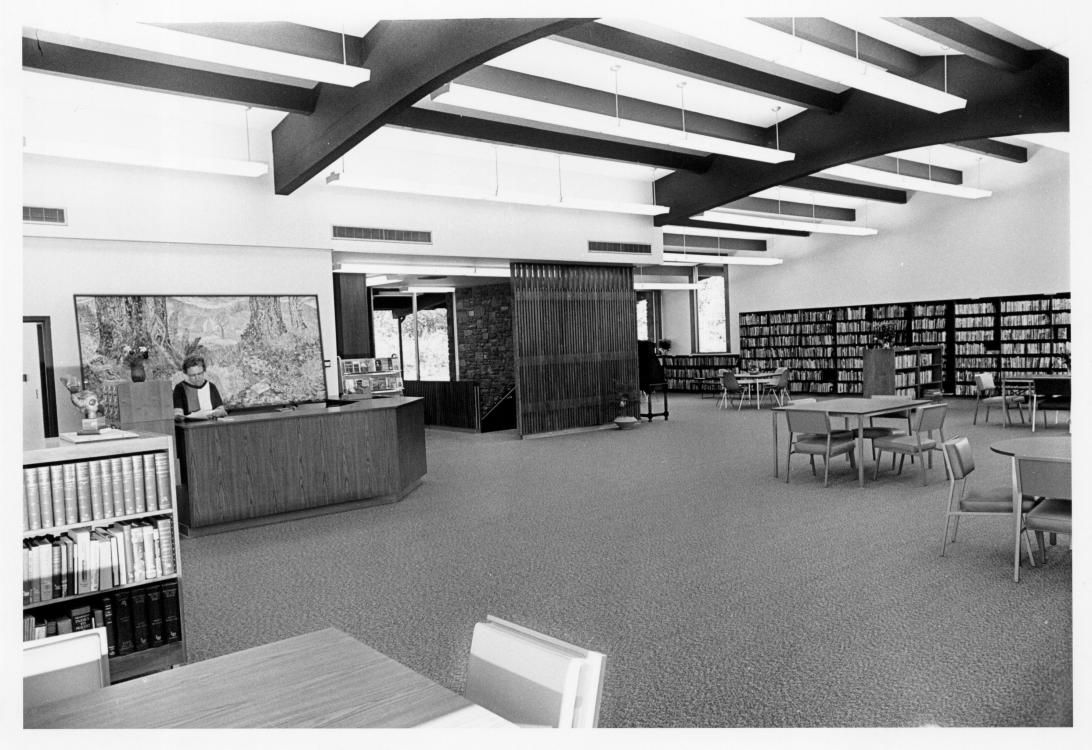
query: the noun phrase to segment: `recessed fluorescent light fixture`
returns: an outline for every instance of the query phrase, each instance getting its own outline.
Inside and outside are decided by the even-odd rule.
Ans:
[[[881,68],[823,46],[742,18],[727,19],[706,14],[673,12],[669,17],[657,18],[655,22],[684,33],[792,69],[935,113],[940,113],[966,107],[966,99],[892,74]]]
[[[850,164],[845,164],[823,170],[819,173],[868,183],[962,198],[977,199],[992,196],[991,191],[893,173],[881,170],[877,170]]]
[[[384,284],[396,282],[402,280],[399,278],[394,278],[388,275],[368,275],[365,282],[367,287],[378,286]]]
[[[635,291],[663,290],[695,290],[699,289],[699,285],[695,283],[677,282],[634,282],[634,287]]]
[[[173,153],[161,151],[144,151],[123,147],[49,139],[24,138],[23,153],[55,157],[178,170],[249,177],[258,177],[268,173],[267,163],[246,160]]]
[[[455,293],[455,287],[451,286],[409,286],[404,290],[410,293],[420,294],[441,293]]]
[[[449,266],[437,265],[421,265],[381,263],[349,263],[341,263],[336,271],[347,273],[357,273],[391,275],[428,275],[451,276],[510,277],[510,267],[503,266],[453,265]]]
[[[819,233],[858,236],[876,235],[878,231],[873,228],[853,225],[833,224],[828,224],[812,221],[798,221],[730,213],[719,211],[710,211],[697,215],[697,219],[714,222],[769,228],[805,231]]]
[[[782,258],[739,256],[729,256],[692,253],[677,253],[665,250],[663,254],[663,265],[689,265],[708,264],[764,266],[777,265],[783,262]]]
[[[40,13],[34,14],[29,11],[24,20],[24,33],[39,40],[151,61],[219,72],[217,66],[263,72],[298,81],[313,81],[349,87],[354,87],[369,80],[370,72],[365,68],[182,32],[146,24],[117,21],[104,24],[85,13],[63,15]]]
[[[601,134],[611,135],[654,144],[665,145],[771,163],[779,163],[792,160],[796,155],[792,152],[770,148],[633,121],[478,88],[452,83],[432,95],[433,100],[444,104]]]
[[[335,181],[326,181],[332,187],[365,189],[433,196],[568,209],[586,210],[652,216],[668,213],[669,207],[649,204],[574,198],[556,198],[550,195],[507,191],[496,192],[492,189],[449,184],[423,183],[357,177],[344,173]]]

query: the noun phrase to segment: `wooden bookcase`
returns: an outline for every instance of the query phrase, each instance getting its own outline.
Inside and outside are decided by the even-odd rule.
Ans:
[[[713,354],[696,353],[685,355],[662,355],[661,360],[668,389],[674,391],[700,392],[704,387],[703,383],[712,378],[716,378],[718,369],[728,369],[733,370],[739,366],[740,359],[738,355],[729,353]]]
[[[75,444],[60,438],[45,439],[39,447],[24,450],[23,598],[24,639],[35,637],[34,624],[52,622],[54,627],[78,626],[88,607],[95,625],[101,617],[110,637],[110,678],[115,682],[186,663],[182,609],[181,562],[177,517],[175,458],[172,438],[164,435],[143,434],[134,438]],[[145,562],[144,574],[121,569],[119,547],[125,549],[127,561],[141,558],[133,553],[138,528],[140,537],[152,540],[152,563]],[[145,482],[143,511],[137,500],[135,473],[121,471],[121,479],[114,480],[124,461],[154,468],[151,482]],[[59,487],[63,498],[58,503],[52,488]],[[48,495],[40,491],[43,481],[51,486]],[[96,548],[103,571],[94,566]],[[128,629],[122,628],[121,617],[128,617]],[[123,496],[115,506],[116,490]],[[143,532],[147,525],[159,533]],[[111,530],[119,536],[110,542]],[[52,476],[61,476],[59,486]]]
[[[118,381],[105,381],[102,386],[102,406],[103,414],[111,425],[125,430],[173,435],[174,431],[173,404],[173,390],[169,381],[161,380],[153,380],[141,382]]]
[[[863,396],[868,397],[879,394],[904,395],[920,398],[927,390],[943,388],[943,347],[939,346],[865,349],[863,361]]]
[[[943,357],[939,376],[931,375],[945,394],[973,395],[975,373],[991,372],[996,379],[1066,372],[1071,340],[1070,293],[1065,293],[849,306],[845,307],[746,312],[740,314],[740,353],[745,363],[764,369],[782,364],[793,369],[791,388],[796,392],[864,394],[864,352],[875,343],[874,327],[887,321],[895,329],[894,347],[939,347]]]

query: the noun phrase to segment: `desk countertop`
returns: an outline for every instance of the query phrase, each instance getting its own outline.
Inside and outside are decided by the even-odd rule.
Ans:
[[[247,412],[231,412],[227,418],[212,420],[189,420],[176,422],[176,426],[186,430],[205,428],[222,424],[242,423],[311,417],[317,417],[330,415],[394,409],[407,404],[422,400],[420,397],[384,397],[380,398],[364,399],[343,402],[337,405],[327,406],[323,404],[305,404],[282,410]]]

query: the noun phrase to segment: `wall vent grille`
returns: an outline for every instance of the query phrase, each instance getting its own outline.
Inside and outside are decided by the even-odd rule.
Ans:
[[[652,246],[648,244],[595,241],[588,241],[588,252],[613,253],[652,254]]]
[[[422,244],[431,244],[433,239],[430,231],[340,226],[333,225],[333,238],[337,239]]]
[[[23,206],[23,222],[28,223],[37,223],[61,225],[66,225],[66,211],[62,208],[54,208]]]

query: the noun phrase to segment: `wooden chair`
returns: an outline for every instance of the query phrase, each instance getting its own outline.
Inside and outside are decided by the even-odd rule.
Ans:
[[[1007,407],[1014,406],[1018,409],[1022,423],[1024,423],[1024,415],[1022,406],[1024,399],[1023,395],[999,393],[991,373],[979,373],[974,376],[976,401],[972,424],[977,424],[977,418],[980,406],[986,406],[985,422],[988,423],[989,412],[992,407],[1001,406],[1007,415]]]
[[[918,410],[916,422],[910,434],[874,438],[872,445],[877,457],[874,463],[874,479],[878,478],[879,467],[880,463],[879,458],[884,451],[900,455],[898,470],[900,476],[906,455],[921,459],[921,473],[923,486],[927,485],[926,455],[930,469],[932,466],[932,453],[939,445],[933,433],[938,433],[940,441],[944,441],[943,426],[947,410],[947,404],[936,404],[922,407]]]
[[[1071,412],[1071,381],[1067,379],[1037,379],[1031,394],[1031,421],[1032,431],[1036,431],[1037,415],[1042,411],[1044,419],[1043,428],[1047,427],[1047,411],[1055,411],[1057,420],[1057,413],[1061,411]]]
[[[941,556],[945,555],[949,541],[948,532],[951,527],[951,542],[955,543],[960,517],[965,516],[991,516],[1012,519],[1014,512],[1012,487],[999,487],[984,491],[976,490],[967,491],[967,479],[976,468],[970,443],[967,437],[959,436],[942,442],[941,449],[949,482],[948,502]],[[1025,516],[1036,504],[1035,498],[1024,496],[1021,503],[1020,519],[1014,519],[1014,523],[1022,524]],[[1026,544],[1029,559],[1031,555],[1030,544]],[[957,483],[959,487],[958,497],[956,491]]]
[[[1024,458],[1016,456],[1016,467],[1017,491],[1023,496],[1031,496],[1043,498],[1024,518],[1024,541],[1030,548],[1029,533],[1035,531],[1038,546],[1045,563],[1046,557],[1046,548],[1043,537],[1043,532],[1072,534],[1072,466],[1071,462],[1036,458]],[[1014,572],[1014,580],[1019,582],[1019,545],[1020,531],[1018,526]]]
[[[110,684],[106,628],[102,627],[23,642],[23,701],[24,709],[103,688]]]
[[[785,413],[790,433],[785,476],[785,482],[789,482],[792,455],[796,453],[809,454],[812,472],[815,476],[814,456],[819,455],[824,456],[824,487],[829,487],[829,465],[832,457],[847,453],[851,468],[856,468],[854,453],[856,445],[851,432],[846,430],[835,431],[831,429],[829,414],[820,411],[787,409]]]
[[[561,728],[589,728],[597,726],[605,665],[605,654],[581,648],[522,626],[488,615],[487,622],[475,624],[472,640],[465,693],[467,699],[517,724]]]

